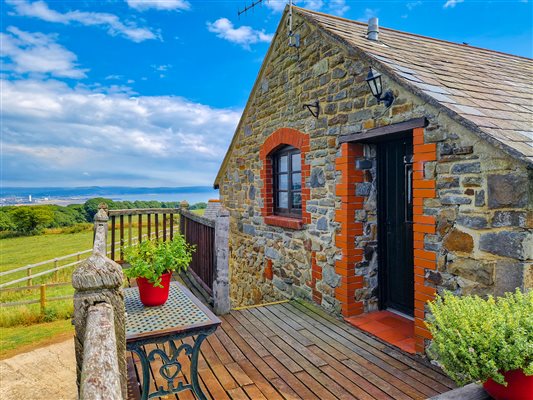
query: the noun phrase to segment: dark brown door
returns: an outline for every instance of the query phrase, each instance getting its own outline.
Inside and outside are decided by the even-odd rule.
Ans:
[[[378,239],[379,263],[379,282],[380,304],[382,309],[390,308],[413,316],[414,304],[413,234],[412,232],[412,136],[407,134],[405,138],[392,140],[378,144],[378,221],[379,235]]]

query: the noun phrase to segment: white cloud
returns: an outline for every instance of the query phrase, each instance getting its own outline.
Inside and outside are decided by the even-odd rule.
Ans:
[[[1,79],[2,125],[2,181],[6,186],[37,185],[112,185],[167,186],[211,185],[240,116],[240,110],[214,108],[173,96],[131,96],[124,93],[114,93],[102,87],[99,92],[80,85],[74,88],[55,80],[28,79],[11,81]]]
[[[132,22],[122,22],[116,15],[108,13],[92,12],[88,12],[76,10],[63,13],[50,9],[47,4],[43,1],[30,2],[26,0],[6,0],[6,2],[14,7],[16,15],[37,18],[48,22],[52,22],[64,24],[77,23],[86,26],[98,26],[106,30],[109,35],[116,36],[121,36],[135,42],[141,42],[147,40],[159,38],[159,35],[148,28],[142,27],[138,27],[136,23]]]
[[[251,44],[262,42],[269,42],[272,40],[273,34],[268,34],[263,30],[256,30],[249,26],[242,26],[235,28],[232,22],[226,18],[220,18],[213,23],[207,22],[208,31],[215,33],[218,37],[240,45],[245,49],[249,49]]]
[[[322,0],[307,0],[302,4],[303,8],[305,8],[313,10],[320,10],[324,5],[324,1]],[[331,4],[334,1],[330,1]]]
[[[179,11],[184,10],[189,10],[191,6],[189,2],[185,0],[125,0],[130,7],[135,9],[139,11],[144,11],[149,9],[164,10],[175,10]]]
[[[285,0],[269,0],[264,3],[268,8],[269,8],[276,12],[280,12],[283,11],[288,2]]]
[[[57,35],[48,35],[36,32],[32,33],[23,31],[15,27],[11,26],[6,29],[7,33],[0,33],[0,56],[3,60],[2,70],[13,71],[19,74],[32,73],[52,75],[57,77],[76,78],[84,78],[86,70],[80,69],[76,63],[77,56],[56,42]]]
[[[155,65],[155,64],[150,66],[156,71],[165,72],[169,70],[172,66],[171,64]]]
[[[443,7],[444,8],[454,8],[457,4],[462,3],[465,1],[463,0],[447,0]]]
[[[418,1],[411,1],[406,4],[407,9],[410,10],[411,10],[423,4],[421,0],[416,0]]]
[[[330,0],[329,5],[329,11],[333,14],[340,16],[342,16],[349,10],[349,6],[346,5],[346,1],[344,0]]]
[[[363,22],[368,22],[369,19],[377,16],[379,10],[377,9],[366,8],[364,11],[364,15],[356,20]]]
[[[319,11],[325,8],[331,13],[337,15],[342,16],[349,10],[349,6],[346,5],[346,0],[331,0],[327,1],[321,0],[306,0],[302,1],[294,1],[294,4],[302,7],[308,9],[312,10]],[[279,12],[283,11],[288,3],[288,1],[284,0],[269,0],[264,4],[275,12]]]

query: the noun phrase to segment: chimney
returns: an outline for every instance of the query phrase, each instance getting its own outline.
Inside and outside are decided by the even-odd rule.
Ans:
[[[378,18],[374,17],[369,19],[368,23],[367,38],[368,40],[379,41],[379,33]]]

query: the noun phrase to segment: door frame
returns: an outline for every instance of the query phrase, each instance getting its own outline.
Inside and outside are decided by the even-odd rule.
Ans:
[[[386,226],[382,222],[382,214],[385,207],[385,199],[381,196],[380,181],[381,172],[380,172],[383,150],[379,144],[406,138],[412,140],[413,130],[407,130],[405,131],[394,132],[394,135],[389,135],[376,142],[376,198],[377,230],[377,248],[378,270],[378,306],[380,310],[386,309],[388,282],[386,274],[387,237]],[[413,304],[412,308],[414,313],[415,292],[414,281],[413,276]],[[410,267],[414,270],[414,256]],[[399,310],[394,310],[407,316],[412,317]]]

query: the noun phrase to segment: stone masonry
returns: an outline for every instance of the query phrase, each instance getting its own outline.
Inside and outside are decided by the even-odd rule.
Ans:
[[[532,171],[525,165],[484,140],[383,73],[383,86],[394,91],[395,101],[388,110],[371,95],[365,80],[369,65],[380,71],[379,66],[297,14],[293,20],[301,37],[301,49],[288,48],[285,20],[281,22],[242,117],[228,163],[224,168],[220,186],[221,201],[230,213],[230,280],[232,304],[236,306],[262,303],[294,296],[317,302],[330,312],[349,316],[378,309],[378,286],[376,184],[376,145],[339,146],[338,136],[421,117],[427,118],[429,126],[413,130],[415,154],[414,177],[415,316],[419,351],[424,349],[424,340],[430,338],[423,322],[426,315],[426,302],[445,289],[458,294],[502,295],[506,290],[533,288],[532,252],[533,248],[533,198]],[[308,191],[302,222],[294,225],[271,224],[264,210],[269,207],[268,152],[260,154],[265,142],[287,127],[308,142],[301,161],[310,169],[301,186]],[[320,100],[320,115],[315,119],[302,105]]]

